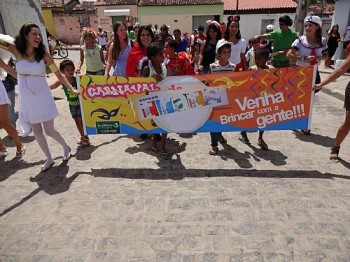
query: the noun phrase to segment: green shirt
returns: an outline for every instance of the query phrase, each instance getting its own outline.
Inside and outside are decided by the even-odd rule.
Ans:
[[[272,52],[282,51],[285,50],[290,49],[292,44],[297,37],[297,33],[294,30],[288,29],[288,31],[277,30],[267,34],[267,38],[270,39],[274,40],[273,44],[273,48]],[[279,61],[287,61],[288,59],[285,54],[280,54],[273,57],[272,60]]]
[[[66,96],[68,102],[70,106],[75,106],[80,105],[79,97],[75,94],[71,92],[70,91],[70,90],[63,85],[62,86],[62,87]],[[71,84],[74,89],[77,89],[77,84],[76,79],[75,77],[71,83]]]

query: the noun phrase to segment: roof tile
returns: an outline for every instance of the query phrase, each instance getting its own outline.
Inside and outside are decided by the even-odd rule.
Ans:
[[[238,10],[248,10],[265,9],[296,8],[297,4],[292,0],[227,0],[223,0],[224,4],[224,11],[227,11],[236,10],[236,6],[237,2],[238,1]]]
[[[206,5],[223,4],[223,0],[140,0],[139,6],[164,6],[183,5]],[[231,1],[233,0],[229,0],[227,1]]]

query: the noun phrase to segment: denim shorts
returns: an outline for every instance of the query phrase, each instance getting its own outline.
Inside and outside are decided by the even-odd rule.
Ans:
[[[104,75],[105,71],[103,68],[102,70],[96,71],[98,72],[86,71],[86,74],[91,75]]]
[[[76,106],[69,105],[70,111],[72,118],[82,117],[81,110],[81,109],[80,105],[76,105]]]

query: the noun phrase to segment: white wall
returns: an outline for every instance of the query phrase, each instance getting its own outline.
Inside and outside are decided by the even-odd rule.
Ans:
[[[295,17],[295,13],[282,13],[278,14],[244,14],[240,15],[240,30],[243,38],[247,40],[248,40],[253,37],[253,36],[258,35],[261,33],[261,28],[262,20],[269,19],[273,19],[274,21],[275,29],[279,29],[279,24],[278,20],[280,16],[287,15],[289,15],[294,21]],[[225,15],[224,18],[224,22],[227,23],[227,17],[230,15]]]
[[[41,6],[38,0],[29,1],[17,0],[0,0],[0,10],[6,32],[6,34],[10,35],[14,37],[19,33],[19,31],[23,24],[30,22],[37,24],[42,32],[43,38],[43,42],[47,45],[47,41],[44,24],[40,21],[39,17],[41,14]],[[30,6],[29,2],[33,2],[34,6]]]
[[[335,5],[335,9],[332,22],[332,25],[337,24],[339,25],[339,29],[341,37],[342,37],[345,31],[346,27],[346,26],[350,24],[350,1],[348,0],[337,0]],[[343,45],[341,42],[334,56],[334,59],[344,58],[343,49]]]

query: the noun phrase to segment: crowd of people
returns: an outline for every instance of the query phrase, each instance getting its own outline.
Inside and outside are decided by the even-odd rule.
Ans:
[[[240,31],[240,16],[230,16],[226,24],[215,21],[207,20],[207,31],[203,25],[193,31],[193,35],[183,34],[180,29],[174,29],[171,35],[169,26],[165,24],[160,27],[140,24],[128,25],[123,22],[116,22],[113,26],[113,33],[109,40],[106,33],[99,27],[97,32],[88,27],[83,30],[81,37],[80,61],[76,61],[77,68],[70,59],[63,60],[58,68],[44,46],[39,27],[31,22],[23,25],[13,43],[1,34],[0,47],[14,56],[16,60],[16,65],[0,60],[0,67],[7,71],[7,77],[0,84],[0,124],[13,139],[17,148],[16,157],[22,157],[25,153],[25,148],[17,134],[16,127],[23,136],[33,131],[36,141],[47,158],[40,170],[44,172],[54,165],[45,134],[55,139],[63,147],[63,161],[70,159],[70,148],[54,126],[54,120],[58,112],[50,90],[62,86],[68,100],[70,111],[80,135],[78,143],[83,146],[90,145],[89,137],[84,134],[82,118],[74,72],[80,73],[82,65],[86,64],[86,73],[90,75],[104,75],[109,77],[112,70],[112,76],[131,77],[152,77],[158,82],[168,76],[176,76],[200,74],[211,74],[288,67],[292,65],[302,66],[307,65],[320,65],[321,60],[325,60],[325,66],[331,66],[330,56],[333,56],[340,40],[350,51],[350,26],[341,39],[338,31],[339,27],[335,24],[328,32],[328,40],[322,36],[322,20],[317,16],[307,16],[304,21],[304,35],[298,37],[295,31],[291,28],[293,21],[287,14],[279,18],[279,29],[275,29],[273,25],[267,25],[265,34],[255,36],[247,42]],[[337,162],[340,145],[350,130],[350,83],[346,90],[345,106],[346,110],[346,120],[339,129],[335,143],[331,151],[330,159]],[[166,146],[167,134],[152,135],[151,149],[165,158],[169,157]],[[350,68],[350,56],[347,56],[345,63],[322,82],[317,71],[315,92]],[[211,132],[211,147],[209,154],[218,155],[218,143],[228,142],[222,133]],[[19,118],[16,124],[14,118],[14,109],[13,90],[18,81],[19,90]],[[56,76],[58,81],[49,86],[45,80],[47,65]],[[268,150],[268,146],[263,137],[264,132],[260,130],[257,142],[262,150]],[[246,132],[241,132],[240,139],[244,144],[251,144]],[[5,157],[8,153],[0,138],[0,158]],[[311,130],[301,130],[306,135],[311,135]],[[161,141],[159,149],[157,143]]]

